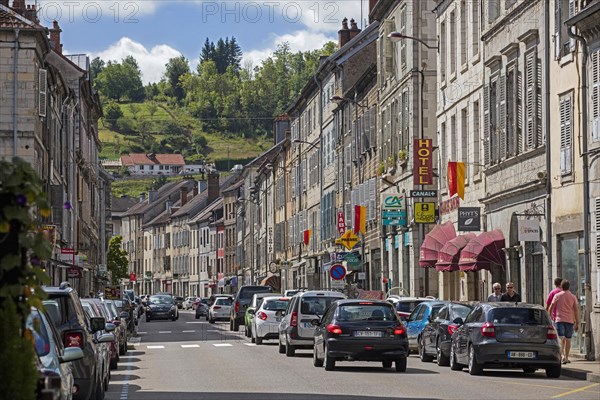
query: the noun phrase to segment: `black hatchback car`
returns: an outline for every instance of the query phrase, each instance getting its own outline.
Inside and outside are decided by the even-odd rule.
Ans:
[[[146,318],[146,322],[150,322],[151,320],[162,319],[170,319],[175,322],[178,319],[179,315],[176,303],[173,297],[169,294],[157,294],[149,297],[145,312]]]
[[[520,303],[496,302],[478,304],[467,316],[463,323],[462,318],[457,318],[453,321],[459,326],[452,336],[450,355],[450,367],[454,370],[461,370],[466,364],[471,375],[480,375],[484,368],[522,368],[525,373],[533,373],[537,369],[544,368],[549,378],[558,378],[561,374],[561,353],[557,334],[545,309],[539,305]]]
[[[391,368],[394,361],[396,371],[406,372],[408,349],[408,342],[406,329],[399,319],[392,305],[384,301],[348,300],[344,299],[333,302],[327,309],[322,318],[311,321],[315,328],[313,355],[314,366],[319,367],[325,365],[325,370],[334,370],[336,361],[381,361],[384,368]]]

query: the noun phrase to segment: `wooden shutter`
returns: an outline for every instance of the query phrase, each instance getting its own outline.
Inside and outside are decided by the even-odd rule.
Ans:
[[[377,134],[376,130],[377,126],[376,122],[377,116],[377,108],[376,106],[372,108],[371,107],[370,120],[370,129],[369,127],[370,135],[370,144],[371,148],[377,148]]]
[[[541,59],[537,58],[537,53],[534,53],[534,63],[536,72],[535,77],[535,90],[536,94],[535,107],[535,127],[536,143],[536,147],[539,147],[545,145],[545,136],[543,131],[542,116],[543,105],[542,92],[542,64]]]
[[[568,16],[569,20],[571,17],[575,16],[576,12],[576,0],[569,0],[568,9],[569,14]],[[569,49],[572,53],[574,51],[576,46],[576,42],[574,38],[569,38]],[[561,2],[557,0],[556,0],[554,1]]]
[[[592,136],[592,140],[600,140],[600,49],[591,54],[591,81],[592,85],[591,92]]]
[[[594,210],[596,230],[595,246],[596,258],[596,266],[600,268],[600,197],[596,197],[598,198],[595,198],[595,205]]]
[[[490,93],[490,88],[487,84],[484,88],[483,93],[484,120],[483,126],[484,156],[484,165],[490,165],[490,103],[489,99]]]
[[[302,187],[301,189],[301,193],[305,192],[307,188],[307,161],[305,160],[303,160],[301,166],[301,175],[302,173],[301,182]]]
[[[562,0],[555,0],[555,30],[554,34],[555,54],[555,59],[560,61],[562,47],[561,32],[562,28],[561,3]]]
[[[369,201],[368,210],[369,220],[377,220],[377,208],[376,210],[377,202],[377,178],[373,178],[369,180]]]
[[[38,78],[38,86],[39,90],[38,103],[38,108],[39,116],[46,117],[47,109],[47,69],[39,69]]]
[[[522,75],[521,71],[515,68],[516,74],[516,93],[515,97],[516,101],[516,117],[515,115],[516,123],[516,130],[515,134],[516,138],[516,144],[515,155],[519,155],[523,150],[523,88]]]
[[[345,184],[350,185],[352,181],[352,145],[350,144],[346,147],[345,156]]]
[[[506,76],[500,75],[498,81],[498,86],[499,90],[498,95],[498,111],[497,115],[499,119],[496,124],[497,142],[495,149],[496,154],[495,161],[498,162],[504,158],[506,158],[507,149],[506,142],[506,131],[507,127],[506,122],[506,112],[507,108],[506,99]]]
[[[385,20],[385,35],[382,39],[384,42],[384,53],[385,51],[384,65],[386,76],[393,74],[393,58],[394,60],[393,53],[395,50],[394,43],[386,37],[387,35],[395,30],[393,25],[395,25],[393,20]]]
[[[292,170],[290,176],[291,196],[292,200],[296,198],[296,181],[297,183],[296,174],[297,170],[296,167],[292,167]]]
[[[535,88],[536,90],[535,79],[536,72],[535,63],[535,52],[531,52],[526,55],[525,68],[525,117],[526,143],[527,149],[531,149],[535,147],[535,113],[536,109],[535,105],[536,97]]]
[[[559,111],[560,123],[560,162],[561,174],[568,174],[572,172],[571,164],[572,164],[571,156],[572,152],[572,106],[571,97],[567,96],[560,101]]]

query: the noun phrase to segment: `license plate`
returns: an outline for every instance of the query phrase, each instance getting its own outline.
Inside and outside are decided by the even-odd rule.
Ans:
[[[303,328],[311,328],[312,326],[313,325],[309,322],[303,322],[302,325]]]
[[[536,353],[535,352],[521,351],[509,351],[508,353],[508,357],[511,358],[517,358],[532,359],[536,357]]]
[[[355,337],[381,337],[383,336],[383,332],[379,331],[355,331],[354,334]]]

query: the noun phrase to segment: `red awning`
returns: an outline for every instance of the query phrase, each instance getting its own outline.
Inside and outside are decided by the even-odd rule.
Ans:
[[[477,271],[483,269],[490,270],[493,265],[498,265],[505,268],[505,256],[502,249],[505,247],[505,240],[502,231],[498,230],[488,232],[484,232],[468,242],[461,252],[459,263],[459,269],[462,271]]]
[[[465,247],[470,240],[474,239],[477,235],[473,233],[469,233],[464,235],[460,235],[446,243],[438,253],[438,257],[436,265],[436,270],[439,272],[450,272],[459,270],[459,262],[461,250]]]
[[[438,257],[438,253],[446,243],[456,237],[456,233],[452,222],[446,222],[446,223],[434,226],[434,227],[425,237],[421,246],[419,264],[421,267],[430,268],[435,267]]]

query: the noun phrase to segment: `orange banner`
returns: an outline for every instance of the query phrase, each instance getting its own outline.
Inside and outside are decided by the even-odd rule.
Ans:
[[[354,231],[354,233],[359,233],[366,234],[366,207],[364,206],[360,206],[356,205],[355,208]]]
[[[455,194],[458,194],[459,197],[464,200],[465,182],[466,167],[464,162],[448,162],[448,179],[449,197],[451,197]]]

